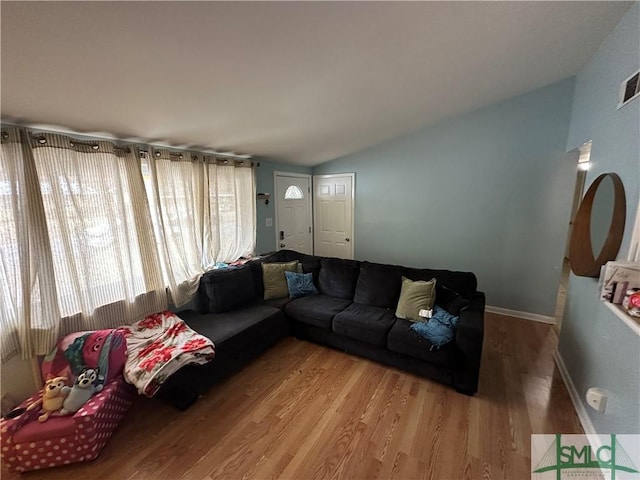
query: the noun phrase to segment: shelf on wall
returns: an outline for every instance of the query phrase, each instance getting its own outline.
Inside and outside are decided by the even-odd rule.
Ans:
[[[626,313],[624,309],[620,306],[609,302],[603,302],[605,306],[613,312],[627,324],[631,328],[633,332],[640,336],[640,318],[632,317]]]

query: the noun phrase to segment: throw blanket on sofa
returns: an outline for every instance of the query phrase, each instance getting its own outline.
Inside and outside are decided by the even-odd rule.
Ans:
[[[139,393],[152,397],[168,377],[187,364],[203,364],[212,360],[215,355],[215,346],[211,340],[197,333],[188,327],[185,322],[172,312],[166,311],[151,315],[140,321],[130,326],[120,327],[126,335],[128,355],[124,370],[124,375],[127,382],[136,386]]]

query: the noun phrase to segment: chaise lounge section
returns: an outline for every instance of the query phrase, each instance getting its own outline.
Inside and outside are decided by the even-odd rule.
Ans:
[[[216,345],[216,358],[207,365],[185,367],[168,379],[160,393],[178,408],[184,409],[216,382],[241,368],[288,334],[363,357],[446,384],[467,395],[473,395],[477,390],[483,338],[485,297],[478,289],[474,273],[414,268],[308,255],[289,250],[282,250],[263,258],[252,261],[239,268],[210,271],[202,277],[197,297],[190,309],[179,311],[178,315],[193,329],[211,339]],[[439,349],[410,329],[412,322],[396,317],[395,313],[400,295],[403,276],[413,280],[436,280],[436,305],[460,315],[454,339]],[[319,293],[294,299],[284,298],[264,300],[263,263],[299,261],[303,273],[311,273]]]

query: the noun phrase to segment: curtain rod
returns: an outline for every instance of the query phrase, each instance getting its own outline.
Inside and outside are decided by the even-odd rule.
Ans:
[[[33,124],[10,119],[8,120],[0,120],[0,125],[4,125],[25,128],[48,133],[67,135],[78,135],[93,140],[100,140],[124,142],[133,145],[142,145],[151,147],[190,152],[196,151],[200,153],[209,154],[230,159],[245,160],[250,160],[253,156],[250,154],[237,154],[234,152],[219,152],[215,150],[198,148],[196,147],[191,148],[177,147],[165,144],[148,142],[143,139],[137,140],[123,139],[106,132],[101,132],[101,135],[95,135],[79,132],[63,127]]]
[[[217,154],[205,154],[208,156],[212,157],[217,164],[227,165],[229,162],[233,162],[237,165],[242,166],[255,166],[260,167],[260,162],[255,162],[251,159],[240,157],[224,157]],[[161,157],[161,152],[157,149],[139,149],[140,156],[143,158],[147,158],[152,156]],[[170,157],[179,157],[181,160],[185,154],[177,151],[172,151],[167,148]],[[198,159],[195,151],[191,150],[193,160]],[[201,154],[204,152],[197,152]]]

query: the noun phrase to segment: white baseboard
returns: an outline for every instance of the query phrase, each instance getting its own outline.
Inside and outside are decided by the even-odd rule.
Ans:
[[[567,370],[559,351],[556,348],[553,353],[553,357],[569,394],[585,434],[590,435],[596,435],[597,433],[594,426],[589,417],[584,404],[581,399],[581,397],[577,391],[573,382]]]
[[[502,315],[516,317],[539,322],[549,324],[555,324],[556,322],[554,318],[549,316],[527,312],[508,309],[500,307],[491,306],[487,305],[485,308],[486,312]]]

